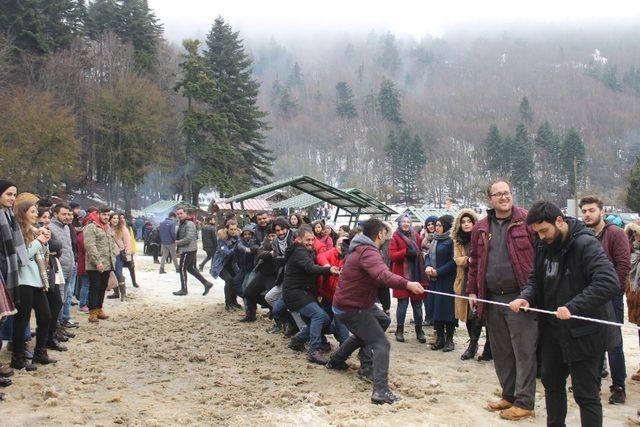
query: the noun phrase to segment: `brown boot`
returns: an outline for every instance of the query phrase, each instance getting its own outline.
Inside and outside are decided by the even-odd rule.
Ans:
[[[108,317],[104,312],[102,308],[98,309],[97,310],[97,318],[101,320],[104,320],[109,319],[109,315]]]
[[[635,374],[634,373],[631,377],[632,380],[636,381],[640,381],[640,369],[638,369],[638,370]]]
[[[516,421],[521,420],[527,418],[535,417],[534,410],[529,410],[520,408],[516,406],[513,406],[500,412],[500,417],[504,419],[512,421]]]
[[[486,407],[486,409],[492,412],[500,411],[508,409],[512,407],[512,403],[509,402],[503,399],[499,400],[501,401],[495,402],[489,402]]]
[[[13,369],[10,367],[6,365],[2,364],[0,364],[0,377],[9,377],[13,375],[14,373]]]
[[[99,322],[98,317],[98,311],[95,309],[91,309],[93,310],[90,310],[88,321],[91,323],[97,323]]]

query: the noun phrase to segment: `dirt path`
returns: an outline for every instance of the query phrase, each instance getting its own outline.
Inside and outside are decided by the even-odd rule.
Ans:
[[[139,256],[137,262],[142,289],[129,289],[130,299],[125,303],[108,299],[104,309],[113,318],[98,325],[89,325],[85,316],[73,315],[82,323],[76,338],[68,343],[70,350],[63,354],[51,352],[59,361],[57,365],[41,367],[34,373],[19,372],[14,377],[14,385],[5,390],[9,400],[0,404],[0,424],[4,426],[57,425],[238,425],[434,425],[481,426],[511,425],[481,408],[486,401],[495,398],[499,388],[492,364],[458,360],[466,345],[466,334],[461,327],[456,336],[456,350],[449,354],[430,351],[410,334],[406,343],[392,343],[390,379],[392,386],[404,400],[393,406],[376,406],[369,403],[371,385],[356,379],[357,359],[350,360],[352,369],[345,373],[329,371],[324,367],[307,363],[304,357],[287,349],[285,339],[264,332],[270,324],[266,317],[251,325],[238,324],[239,314],[227,314],[223,309],[222,283],[218,282],[209,296],[201,297],[201,284],[191,280],[188,297],[173,297],[170,292],[180,287],[175,272],[159,276],[147,257]],[[608,390],[603,395],[606,425],[626,425],[640,406],[640,385],[628,382],[628,404],[614,407],[607,404]],[[633,374],[638,362],[638,338],[632,333],[626,335],[627,372]],[[520,424],[542,426],[546,422],[542,386],[538,383],[537,418]],[[579,425],[577,406],[570,400],[568,425]],[[10,355],[3,349],[0,353],[0,360],[8,361]],[[611,383],[605,379],[603,388]]]

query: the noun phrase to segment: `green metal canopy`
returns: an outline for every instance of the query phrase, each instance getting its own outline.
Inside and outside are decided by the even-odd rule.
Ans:
[[[439,217],[445,215],[451,215],[455,217],[458,211],[454,209],[425,209],[414,207],[409,207],[397,217],[396,220],[401,216],[406,214],[410,216],[413,222],[417,222],[424,223],[429,216],[434,216]]]
[[[259,188],[251,190],[241,194],[227,198],[225,202],[242,202],[284,187],[291,187],[305,193],[275,204],[273,208],[298,208],[307,207],[322,202],[328,203],[337,207],[336,219],[340,210],[347,212],[351,218],[355,217],[356,223],[360,214],[379,215],[389,216],[396,213],[395,211],[364,192],[356,189],[342,190],[316,179],[304,175],[277,181]]]

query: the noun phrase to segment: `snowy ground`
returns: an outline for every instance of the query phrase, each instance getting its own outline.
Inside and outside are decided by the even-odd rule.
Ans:
[[[0,424],[4,426],[57,425],[187,425],[426,425],[485,426],[512,425],[482,408],[486,401],[496,399],[499,389],[492,363],[459,360],[468,339],[462,327],[457,331],[455,351],[451,353],[433,352],[407,332],[407,343],[392,342],[390,378],[392,387],[403,400],[394,406],[376,406],[369,403],[370,385],[356,379],[357,360],[350,360],[352,369],[345,373],[334,372],[306,362],[303,356],[286,348],[287,340],[264,332],[270,324],[266,317],[251,325],[238,323],[239,314],[224,312],[222,284],[219,280],[208,296],[201,296],[202,286],[191,278],[188,297],[175,297],[170,293],[180,287],[175,272],[159,275],[150,258],[138,255],[136,260],[141,289],[128,288],[129,302],[106,300],[105,310],[112,318],[97,325],[88,324],[86,315],[75,315],[81,326],[67,353],[50,353],[60,361],[54,366],[42,366],[34,373],[19,372],[13,377],[14,385],[4,390],[8,395],[7,401],[0,403]],[[640,405],[640,385],[628,380],[628,404],[614,407],[606,403],[608,390],[602,394],[606,425],[629,425]],[[627,370],[630,376],[638,366],[638,339],[633,331],[626,333]],[[520,424],[541,426],[546,424],[543,389],[538,382],[536,418]],[[571,400],[567,425],[579,425],[577,406]],[[9,355],[4,349],[0,351],[0,360],[7,363]],[[608,379],[603,382],[603,389],[611,384]]]

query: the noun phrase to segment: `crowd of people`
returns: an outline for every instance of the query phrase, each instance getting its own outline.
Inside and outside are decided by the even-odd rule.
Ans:
[[[465,324],[469,339],[461,360],[475,359],[483,327],[487,336],[479,361],[492,360],[503,396],[485,407],[509,421],[534,417],[536,377],[541,377],[545,392],[548,425],[564,425],[567,408],[566,376],[571,375],[573,396],[579,405],[582,425],[602,425],[601,384],[611,374],[609,404],[624,404],[626,399],[626,369],[620,328],[570,318],[574,315],[623,323],[625,294],[631,323],[640,324],[640,223],[629,224],[625,229],[606,223],[603,202],[594,195],[580,200],[581,221],[567,216],[551,202],[538,202],[528,210],[514,205],[510,183],[499,179],[488,186],[487,197],[490,208],[482,218],[472,209],[462,209],[455,216],[430,217],[417,228],[409,215],[401,215],[395,225],[373,217],[351,229],[347,225],[334,229],[323,221],[308,222],[298,213],[273,218],[267,211],[259,212],[246,224],[232,214],[225,216],[211,215],[200,222],[189,208],[180,207],[147,233],[158,247],[151,252],[163,275],[169,262],[179,274],[180,288],[174,296],[188,295],[188,276],[198,279],[206,296],[214,284],[201,273],[210,261],[209,275],[224,282],[225,311],[243,310],[240,322],[255,323],[260,306],[274,323],[266,332],[289,337],[288,348],[305,353],[308,361],[335,370],[347,370],[347,359],[358,349],[358,377],[373,384],[372,403],[393,403],[398,399],[388,387],[390,345],[385,333],[391,324],[391,297],[396,298],[394,339],[401,343],[409,339],[405,334],[406,313],[411,306],[416,340],[433,351],[452,352],[455,348],[454,336],[461,321]],[[136,287],[134,261],[136,234],[123,216],[104,207],[86,209],[63,203],[52,205],[28,193],[18,194],[15,184],[0,180],[2,252],[0,256],[2,336],[12,347],[11,369],[35,369],[34,363],[55,363],[46,350],[66,351],[62,342],[74,337],[70,308],[77,293],[79,313],[89,313],[89,323],[108,319],[102,307],[107,289],[115,289],[108,298],[127,298],[123,271],[126,266]],[[24,344],[30,337],[30,311],[36,311],[37,334],[32,354]],[[0,366],[3,384],[10,384],[11,368]],[[556,312],[555,317],[528,311],[531,306]],[[197,264],[199,231],[206,256]],[[334,349],[327,338],[331,334],[340,346]],[[640,382],[640,369],[631,379]]]
[[[88,315],[88,322],[95,323],[109,318],[103,308],[106,291],[112,288],[115,292],[107,297],[126,300],[126,287],[123,271],[125,267],[129,270],[133,287],[137,287],[134,259],[136,241],[132,227],[127,224],[125,216],[106,207],[91,207],[84,211],[77,203],[53,202],[26,192],[19,193],[16,185],[8,180],[0,180],[0,278],[0,347],[4,341],[11,354],[10,366],[0,365],[0,386],[10,386],[14,370],[35,371],[38,364],[49,365],[58,362],[48,351],[67,352],[66,342],[75,337],[74,329],[81,326],[72,320],[72,306],[77,306],[78,315]],[[30,324],[32,310],[35,314],[36,329],[33,335]],[[31,341],[35,334],[35,344],[31,349],[27,343]],[[6,396],[0,392],[0,401]]]

